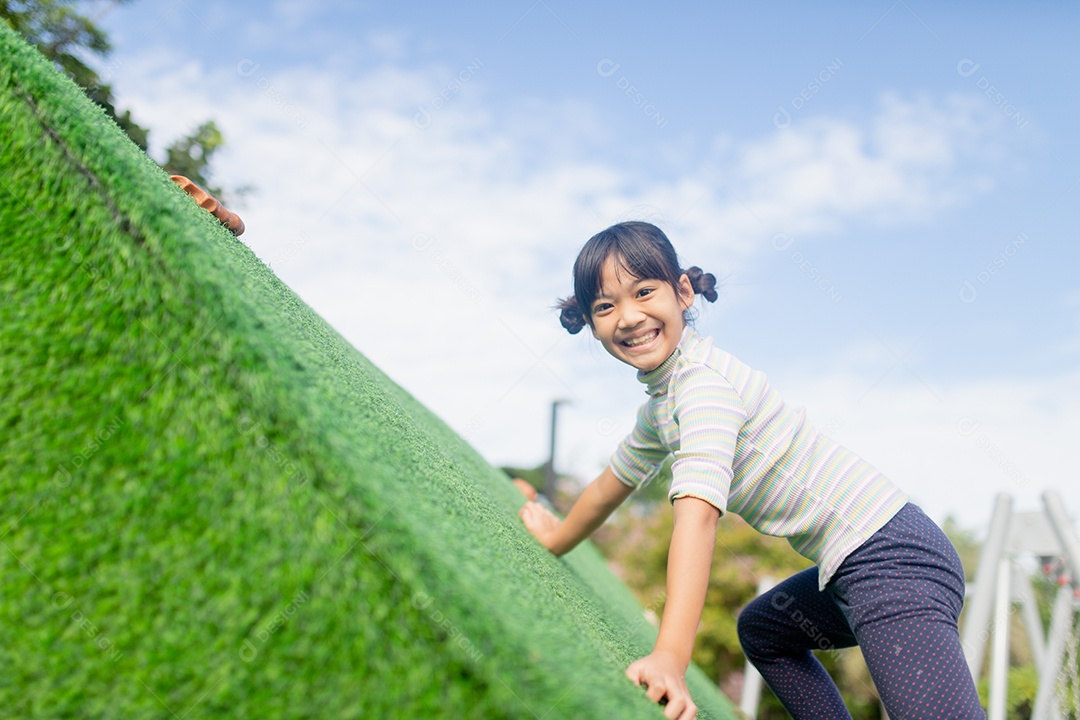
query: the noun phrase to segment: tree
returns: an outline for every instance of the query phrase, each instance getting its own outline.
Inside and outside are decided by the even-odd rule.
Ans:
[[[112,48],[107,36],[89,17],[80,13],[78,7],[88,4],[79,0],[38,0],[26,1],[0,0],[0,17],[82,88],[128,136],[144,153],[148,148],[149,131],[134,121],[129,110],[119,112],[115,106],[112,88],[107,79],[92,68],[83,58],[87,55],[106,58]],[[163,168],[171,174],[184,175],[220,199],[224,192],[209,182],[211,156],[224,144],[223,135],[213,121],[209,120],[200,125],[193,133],[176,141],[167,148]],[[104,0],[105,4],[118,5],[128,0]]]
[[[224,138],[214,122],[210,120],[199,126],[191,135],[181,138],[167,148],[164,169],[171,174],[179,174],[187,177],[220,199],[223,193],[221,189],[211,185],[207,176],[212,155],[224,144]]]
[[[133,120],[129,110],[118,114],[113,101],[112,88],[99,74],[84,61],[82,56],[85,52],[104,59],[112,49],[106,34],[89,19],[76,11],[73,0],[39,0],[31,2],[0,0],[0,16],[70,78],[86,91],[88,96],[106,112],[142,150],[147,150],[148,131]],[[126,0],[110,0],[114,4],[120,4]]]

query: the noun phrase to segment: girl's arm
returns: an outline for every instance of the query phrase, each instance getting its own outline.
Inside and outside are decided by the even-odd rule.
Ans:
[[[681,497],[674,501],[674,526],[667,566],[667,596],[658,638],[653,653],[632,663],[625,673],[634,683],[647,685],[647,696],[656,703],[667,697],[665,717],[686,719],[695,717],[696,709],[685,683],[685,674],[689,664],[708,586],[719,511],[711,504],[694,497]]]
[[[609,515],[633,492],[634,488],[620,481],[608,467],[585,489],[572,508],[565,520],[560,520],[538,502],[527,502],[519,513],[527,529],[548,549],[556,555],[562,555],[571,550],[600,526]]]

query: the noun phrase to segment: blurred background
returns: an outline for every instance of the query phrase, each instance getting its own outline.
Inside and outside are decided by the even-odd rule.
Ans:
[[[157,161],[217,192],[247,223],[242,241],[355,346],[471,442],[487,459],[541,485],[551,446],[551,403],[560,400],[554,460],[565,500],[602,469],[645,396],[631,369],[609,358],[589,335],[568,336],[551,305],[572,291],[570,269],[578,248],[594,233],[619,220],[645,219],[664,229],[684,260],[722,278],[720,299],[698,309],[697,329],[758,370],[817,426],[885,472],[953,534],[971,574],[997,492],[1010,493],[1020,509],[1038,509],[1040,492],[1055,488],[1072,514],[1080,510],[1075,436],[1080,432],[1080,283],[1077,279],[1080,146],[1076,139],[1079,8],[1071,4],[877,2],[832,4],[576,3],[542,0],[503,3],[137,2],[3,2],[1,13],[79,81]],[[787,573],[804,565],[784,543],[761,538],[730,517],[714,569],[715,609],[699,641],[699,662],[735,697],[742,667],[731,613],[751,596],[763,571]],[[662,491],[637,500],[607,527],[600,543],[648,607],[659,612],[669,518]],[[871,688],[856,658],[832,654],[853,711],[878,717]],[[1013,664],[1025,667],[1020,643]]]

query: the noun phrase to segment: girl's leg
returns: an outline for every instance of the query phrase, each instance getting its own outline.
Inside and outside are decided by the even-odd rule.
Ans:
[[[738,635],[746,655],[794,719],[811,718],[818,720],[850,720],[851,716],[844,705],[834,682],[811,651],[836,649],[854,645],[856,640],[844,616],[836,606],[831,595],[818,590],[818,573],[816,567],[802,571],[756,598],[743,609],[738,618]]]
[[[825,590],[833,596],[854,632],[880,696],[892,720],[933,720],[946,718],[985,719],[961,646],[957,625],[964,598],[963,569],[953,546],[941,530],[916,506],[910,504],[843,562]]]

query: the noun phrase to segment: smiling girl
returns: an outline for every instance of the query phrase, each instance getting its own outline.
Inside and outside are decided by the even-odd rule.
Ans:
[[[574,265],[574,295],[560,303],[562,325],[572,334],[587,327],[610,355],[634,368],[649,397],[638,412],[635,428],[618,446],[607,468],[586,488],[563,521],[532,500],[519,512],[526,527],[552,554],[563,555],[592,533],[634,490],[653,480],[669,453],[675,456],[669,493],[675,519],[667,566],[667,598],[654,651],[628,666],[626,673],[655,703],[666,699],[665,717],[689,720],[697,711],[684,682],[706,594],[718,519],[732,511],[763,533],[787,538],[793,548],[816,564],[755,599],[740,614],[737,627],[744,652],[794,718],[850,718],[837,689],[811,649],[860,645],[880,696],[892,719],[985,718],[960,646],[957,624],[964,597],[963,571],[958,556],[943,532],[896,486],[865,461],[816,430],[800,409],[791,410],[764,377],[693,330],[686,321],[696,293],[715,302],[715,277],[694,267],[681,271],[674,248],[659,227],[628,221],[599,232],[584,245]]]

